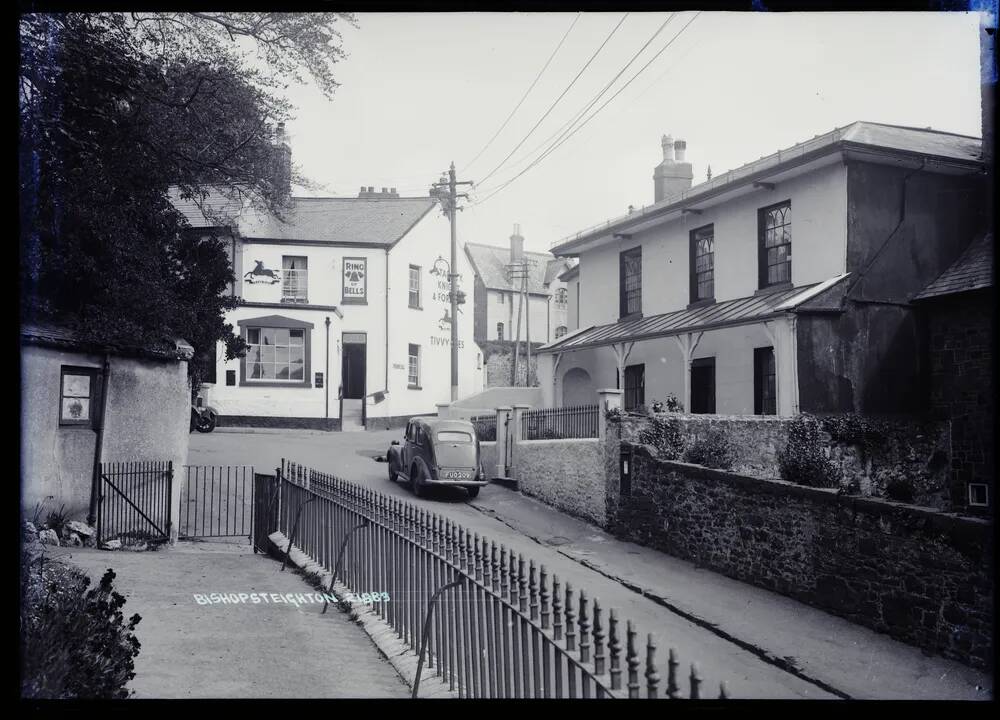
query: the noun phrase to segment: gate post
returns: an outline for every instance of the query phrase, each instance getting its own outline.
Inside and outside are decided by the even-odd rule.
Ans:
[[[166,520],[167,530],[170,545],[176,545],[179,535],[179,527],[177,521],[180,516],[180,505],[181,487],[182,483],[175,482],[174,464],[171,459],[168,463],[167,475],[169,503],[168,503]]]
[[[520,474],[518,458],[518,448],[519,444],[524,438],[522,432],[522,419],[525,411],[529,410],[531,406],[524,404],[515,404],[513,407],[513,413],[511,417],[511,422],[509,430],[511,439],[511,476],[517,484],[520,480]]]
[[[513,409],[507,405],[496,409],[496,458],[497,456],[494,478],[508,479],[508,468],[510,463],[508,455],[509,451],[508,428],[507,421],[510,417]]]

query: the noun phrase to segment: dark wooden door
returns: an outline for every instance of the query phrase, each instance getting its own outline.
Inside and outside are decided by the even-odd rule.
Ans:
[[[715,393],[715,357],[695,359],[691,364],[691,404],[690,413],[714,414],[716,410]]]
[[[348,399],[362,399],[365,395],[366,357],[366,344],[345,343],[343,347],[343,366],[342,373],[344,388],[343,398]]]

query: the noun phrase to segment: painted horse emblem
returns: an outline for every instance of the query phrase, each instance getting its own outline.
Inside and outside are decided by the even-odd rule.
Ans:
[[[265,283],[274,284],[280,281],[278,274],[273,270],[265,268],[261,260],[255,260],[256,266],[252,271],[247,272],[244,276],[245,280],[250,283]]]

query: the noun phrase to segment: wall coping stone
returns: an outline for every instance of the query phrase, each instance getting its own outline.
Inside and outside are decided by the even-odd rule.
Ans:
[[[801,497],[819,504],[833,505],[869,515],[889,515],[916,523],[923,523],[926,532],[945,534],[954,539],[963,552],[982,553],[974,547],[992,546],[993,522],[988,518],[964,516],[929,508],[900,503],[885,499],[841,494],[837,488],[818,488],[791,483],[780,479],[755,477],[657,457],[650,446],[621,440],[621,446],[653,461],[668,469],[684,470],[685,476],[708,482],[725,482],[768,494]]]

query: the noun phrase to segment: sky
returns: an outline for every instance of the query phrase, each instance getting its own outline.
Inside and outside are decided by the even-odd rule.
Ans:
[[[295,194],[354,197],[362,186],[396,187],[403,196],[426,196],[428,187],[454,162],[460,179],[477,182],[458,217],[459,241],[507,246],[514,224],[519,222],[527,250],[543,251],[568,235],[653,202],[653,169],[662,160],[661,135],[685,140],[696,184],[705,180],[709,164],[714,176],[859,119],[981,136],[979,18],[975,13],[691,13],[630,13],[612,34],[625,13],[359,13],[358,28],[342,27],[346,59],[334,66],[339,87],[332,102],[313,87],[293,85],[286,93],[297,109],[288,127],[294,161],[304,175],[324,188]],[[634,75],[636,79],[552,153],[496,195],[490,194],[541,155],[560,130],[608,84],[669,17],[670,21],[585,116],[595,111]],[[486,146],[537,76],[537,82],[500,134]],[[505,165],[500,164],[523,141]]]

